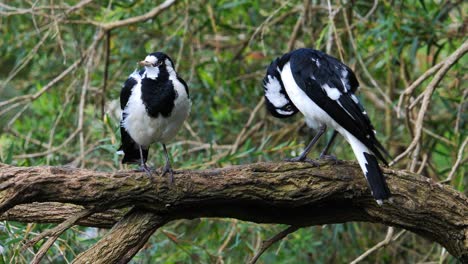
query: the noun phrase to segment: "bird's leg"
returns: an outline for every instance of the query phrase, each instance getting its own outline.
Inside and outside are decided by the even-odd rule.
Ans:
[[[332,160],[336,162],[338,161],[337,158],[333,155],[327,154],[330,148],[338,133],[336,130],[334,130],[332,136],[325,147],[320,154],[319,158],[322,159],[327,159]]]
[[[285,161],[294,162],[305,162],[303,161],[310,163],[315,166],[319,166],[320,165],[316,162],[312,160],[307,158],[307,156],[312,148],[316,143],[320,137],[324,134],[327,128],[326,124],[322,124],[319,128],[318,132],[317,133],[304,150],[298,157],[288,159]]]
[[[152,178],[152,176],[151,169],[147,167],[146,163],[145,163],[143,155],[143,151],[141,145],[139,145],[140,161],[141,162],[140,165],[140,169],[145,172],[148,176],[148,177]]]
[[[173,170],[171,166],[169,157],[165,144],[161,144],[163,145],[164,154],[165,152],[166,161],[165,165],[162,171],[162,176],[163,176],[167,173],[171,174],[170,175],[170,182],[173,183],[174,178],[173,174],[174,174]]]

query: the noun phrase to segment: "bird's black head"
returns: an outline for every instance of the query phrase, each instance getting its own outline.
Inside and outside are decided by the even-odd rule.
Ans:
[[[169,56],[164,53],[160,52],[155,52],[146,56],[144,60],[139,62],[139,65],[149,67],[157,67],[164,66],[172,68],[174,68],[174,65],[172,60]]]

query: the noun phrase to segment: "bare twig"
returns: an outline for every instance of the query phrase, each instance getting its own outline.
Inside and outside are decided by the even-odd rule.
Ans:
[[[175,0],[167,0],[165,1],[148,12],[142,15],[133,17],[126,19],[118,21],[111,22],[105,23],[95,23],[95,25],[101,28],[105,31],[108,31],[117,28],[126,26],[140,22],[142,22],[150,19],[155,17],[175,3]]]
[[[242,138],[245,133],[246,133],[247,129],[252,123],[257,113],[264,103],[264,97],[262,97],[262,98],[257,104],[253,111],[251,113],[248,120],[237,137],[234,143],[230,152],[232,154],[236,152],[240,144]]]
[[[271,246],[278,241],[282,239],[291,233],[292,233],[299,229],[301,227],[295,226],[289,226],[289,227],[280,232],[273,237],[268,240],[262,242],[260,249],[257,252],[249,262],[249,264],[255,264],[263,253]]]
[[[103,83],[101,95],[101,117],[103,120],[105,113],[106,91],[108,79],[109,64],[110,54],[110,48],[111,30],[110,30],[106,32],[106,36],[105,55],[105,66],[104,70]]]
[[[288,50],[290,51],[294,49],[294,47],[296,40],[298,36],[299,31],[302,25],[303,25],[308,13],[311,1],[307,0],[304,0],[303,5],[303,11],[297,20],[290,38],[288,44]]]
[[[390,161],[390,166],[394,164],[406,156],[412,151],[414,150],[418,143],[421,138],[422,131],[424,118],[428,108],[430,101],[432,95],[436,87],[445,75],[450,68],[468,51],[468,41],[465,41],[457,50],[444,60],[443,65],[440,69],[436,74],[425,90],[424,95],[423,101],[416,121],[415,128],[415,134],[413,139],[407,149],[398,156],[391,162]]]
[[[451,170],[448,176],[442,183],[447,183],[452,181],[454,175],[458,168],[461,164],[463,159],[464,150],[466,146],[468,143],[468,137],[466,137],[459,149],[458,153],[457,154],[457,158],[455,164],[453,165]]]
[[[457,116],[455,124],[454,129],[455,134],[459,133],[461,120],[462,120],[463,113],[465,109],[466,102],[468,95],[468,89],[464,89],[464,91],[462,97],[460,101],[461,101],[458,107],[457,108]]]
[[[219,247],[217,252],[218,256],[217,264],[218,263],[223,263],[222,258],[222,254],[224,250],[227,246],[236,232],[237,230],[237,225],[238,221],[237,219],[233,219],[231,225],[231,229],[228,235],[221,246]]]
[[[400,113],[402,106],[405,97],[411,95],[418,86],[424,81],[441,68],[445,61],[442,61],[435,65],[425,72],[408,87],[405,90],[401,95],[398,102],[397,109],[398,109],[397,113],[397,117],[400,118],[401,117]]]
[[[354,38],[351,30],[350,29],[349,23],[346,14],[343,14],[344,21],[347,28],[347,32],[349,37],[350,42],[356,55],[356,57],[365,75],[370,81],[372,85],[376,88],[379,94],[383,97],[386,104],[391,105],[393,104],[391,100],[383,90],[375,79],[373,78],[364,62],[358,50],[357,45]],[[397,111],[396,107],[393,111]]]
[[[43,258],[45,254],[48,250],[61,234],[75,224],[77,221],[90,215],[94,212],[94,209],[85,209],[80,212],[72,217],[53,228],[49,229],[38,235],[29,241],[23,246],[23,250],[26,248],[31,246],[35,244],[39,241],[46,237],[50,237],[41,247],[34,257],[31,263],[35,264],[40,263],[41,259]]]
[[[375,251],[381,248],[386,246],[392,241],[392,237],[394,232],[394,228],[393,227],[389,227],[387,231],[387,232],[386,236],[384,240],[378,243],[374,246],[365,252],[354,260],[349,263],[354,264],[355,264],[361,261],[367,257],[369,255]]]

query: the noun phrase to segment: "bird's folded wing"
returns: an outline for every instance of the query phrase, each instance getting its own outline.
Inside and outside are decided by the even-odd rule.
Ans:
[[[291,56],[290,61],[291,69],[294,79],[297,84],[307,95],[311,99],[333,119],[337,123],[353,135],[367,147],[383,162],[387,164],[383,154],[388,155],[383,146],[379,143],[375,137],[375,131],[364,109],[353,92],[357,89],[358,83],[352,71],[339,61],[323,53],[309,51]]]

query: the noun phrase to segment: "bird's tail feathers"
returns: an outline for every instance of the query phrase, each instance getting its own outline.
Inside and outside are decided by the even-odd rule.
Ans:
[[[377,203],[382,204],[383,200],[390,198],[391,194],[382,171],[379,166],[376,156],[361,142],[356,138],[349,134],[348,136],[349,142],[364,174],[366,178],[372,194],[377,201]]]
[[[135,142],[123,127],[121,127],[121,138],[122,144],[118,150],[118,154],[123,152],[124,156],[123,160],[122,158],[122,163],[135,163],[140,164],[141,162],[140,150],[140,146]],[[149,148],[146,148],[142,147],[143,161],[145,164],[146,162]]]
[[[138,144],[135,143],[132,147],[127,144],[122,144],[119,149],[118,152],[122,153],[123,151],[124,156],[122,160],[122,163],[126,163],[139,164],[141,163],[140,153]],[[149,149],[146,149],[142,148],[143,160],[145,164],[147,159]]]

